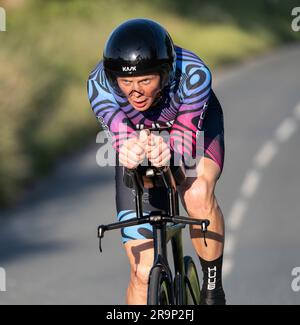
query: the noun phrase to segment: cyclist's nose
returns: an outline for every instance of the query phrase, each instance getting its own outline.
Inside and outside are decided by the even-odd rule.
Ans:
[[[143,95],[143,90],[142,86],[138,83],[133,83],[132,85],[132,89],[131,94],[140,97],[138,96]]]

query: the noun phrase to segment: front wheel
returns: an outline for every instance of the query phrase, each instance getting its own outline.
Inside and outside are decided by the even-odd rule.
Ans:
[[[148,289],[148,295],[147,304],[150,305],[168,305],[172,304],[172,292],[170,282],[166,273],[163,268],[164,267],[154,267],[150,273],[150,277]]]
[[[199,305],[200,303],[200,285],[197,270],[192,258],[189,256],[185,256],[184,259],[185,270],[186,276],[186,287],[187,301],[187,305]]]

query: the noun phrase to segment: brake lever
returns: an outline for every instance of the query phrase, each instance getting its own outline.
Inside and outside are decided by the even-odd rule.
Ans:
[[[206,234],[208,230],[208,227],[210,223],[209,220],[203,220],[201,223],[201,228],[203,235],[205,247],[207,247]]]
[[[99,249],[101,254],[103,252],[102,247],[102,240],[104,237],[104,233],[106,229],[104,228],[107,228],[103,225],[102,225],[98,227],[98,231],[99,245]]]

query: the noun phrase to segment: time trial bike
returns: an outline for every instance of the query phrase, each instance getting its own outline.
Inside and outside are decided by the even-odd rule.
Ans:
[[[136,217],[129,220],[106,225],[100,225],[98,228],[98,234],[100,251],[102,252],[102,242],[105,232],[112,230],[149,223],[153,226],[154,263],[149,275],[148,286],[147,305],[198,305],[200,302],[200,284],[196,267],[192,257],[183,255],[182,230],[188,225],[199,225],[203,234],[204,240],[206,245],[205,235],[208,229],[209,224],[209,220],[205,219],[196,219],[184,217],[179,215],[179,208],[177,186],[181,184],[185,179],[185,175],[182,167],[167,167],[159,168],[153,167],[141,168],[140,165],[137,169],[131,169],[123,168],[123,181],[128,188],[134,189],[135,195]],[[152,181],[157,187],[164,186],[167,190],[168,211],[152,211],[145,217],[143,213],[143,203],[142,199],[144,186],[143,180],[145,176]],[[174,276],[168,262],[167,245],[171,241],[174,266]]]

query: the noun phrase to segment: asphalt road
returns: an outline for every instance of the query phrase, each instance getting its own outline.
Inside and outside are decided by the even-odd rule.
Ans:
[[[300,102],[300,46],[293,46],[218,73],[213,86],[223,106],[225,117],[226,157],[224,172],[217,186],[217,196],[226,220],[227,233],[224,260],[224,284],[229,304],[300,304],[300,281],[291,274],[293,269],[300,266],[300,224],[299,193],[300,175],[299,171],[300,151],[300,107],[295,109]],[[0,267],[6,270],[6,292],[0,292],[0,304],[107,304],[112,305],[125,304],[125,293],[129,277],[129,268],[118,231],[107,234],[103,245],[104,253],[98,254],[97,224],[115,221],[114,195],[114,171],[112,167],[101,168],[96,165],[96,154],[100,144],[95,144],[82,153],[74,156],[59,164],[53,174],[30,189],[26,198],[14,210],[0,210]],[[195,257],[189,238],[185,236],[185,251]]]

